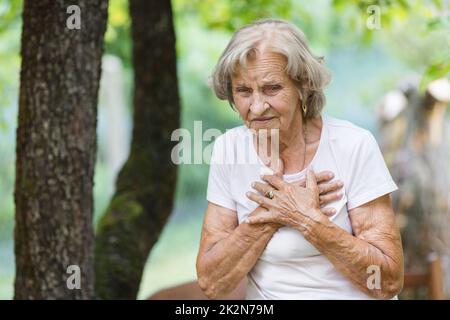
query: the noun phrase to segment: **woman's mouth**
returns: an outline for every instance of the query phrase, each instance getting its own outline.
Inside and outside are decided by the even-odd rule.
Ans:
[[[252,120],[253,122],[262,123],[260,124],[268,122],[275,118],[276,117],[259,117]]]

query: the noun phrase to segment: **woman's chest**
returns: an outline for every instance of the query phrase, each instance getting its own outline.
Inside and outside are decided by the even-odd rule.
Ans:
[[[270,240],[260,258],[264,260],[276,262],[289,261],[310,256],[319,255],[320,253],[317,249],[304,238],[300,231],[294,229],[289,227],[283,227],[278,230]],[[258,204],[246,197],[245,193],[248,191],[256,192],[251,186],[251,182],[258,181],[263,182],[259,175],[265,170],[261,164],[252,164],[240,169],[233,173],[237,176],[230,180],[236,182],[232,184],[232,190],[233,196],[237,204],[237,210],[239,223],[242,223],[248,216],[252,212],[258,207]],[[331,207],[336,209],[336,214],[329,219],[351,234],[352,230],[346,204],[347,200],[345,193],[345,185],[344,187],[344,195],[341,199],[328,204],[322,207]],[[339,174],[339,170],[332,160],[324,161],[320,159],[316,159],[312,164],[315,172],[326,170],[332,171],[335,175],[335,179],[342,180]],[[297,179],[303,179],[302,174]]]

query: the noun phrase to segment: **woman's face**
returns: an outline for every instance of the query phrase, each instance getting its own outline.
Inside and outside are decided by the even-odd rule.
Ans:
[[[232,92],[235,105],[241,117],[248,128],[258,131],[262,129],[279,129],[280,133],[287,132],[295,126],[296,121],[301,121],[300,104],[300,97],[294,83],[285,72],[284,69],[287,62],[285,57],[281,54],[268,52],[260,53],[256,51],[257,53],[247,61],[247,68],[237,67],[236,72],[232,79]]]

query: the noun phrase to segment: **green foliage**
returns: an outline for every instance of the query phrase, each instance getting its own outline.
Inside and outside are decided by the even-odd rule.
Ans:
[[[4,32],[11,28],[11,25],[16,24],[19,20],[22,8],[22,4],[23,0],[0,0],[0,33]]]
[[[447,1],[434,0],[430,1],[416,0],[405,1],[401,0],[365,0],[355,1],[333,0],[333,6],[337,12],[352,12],[347,22],[351,27],[355,27],[362,43],[369,45],[375,40],[381,40],[386,47],[393,49],[393,53],[399,56],[401,60],[407,63],[417,72],[422,73],[420,87],[423,91],[428,83],[438,78],[449,76],[450,62],[450,24],[449,5]],[[369,10],[369,6],[377,6],[380,10],[380,29],[368,29],[366,23],[373,11]]]
[[[424,73],[420,84],[420,88],[423,90],[425,89],[427,84],[436,79],[443,77],[449,77],[450,75],[450,64],[449,60],[444,61],[446,62],[438,62],[434,64],[429,65],[427,69],[426,69]]]
[[[12,1],[0,0],[0,133],[5,132],[16,123],[9,123],[10,118],[5,115],[6,112],[12,112],[10,107],[12,106],[13,102],[17,100],[19,75],[17,71],[19,70],[20,62],[19,52],[20,42],[21,22],[20,15],[21,13],[22,1]]]
[[[14,189],[14,164],[15,156],[14,151],[15,129],[17,121],[17,109],[14,107],[17,103],[20,61],[19,53],[21,22],[20,15],[21,13],[22,1],[10,1],[0,0],[0,241],[11,238],[12,234],[14,211],[13,193]]]
[[[277,1],[269,0],[236,0],[232,1],[218,0],[179,0],[174,2],[174,7],[177,13],[193,15],[194,13],[205,27],[212,29],[225,30],[232,32],[238,28],[257,19],[273,17],[284,18],[288,18],[292,7],[292,1],[288,0],[281,0]]]
[[[131,22],[128,9],[128,0],[110,0],[108,10],[108,19],[107,30],[105,34],[105,52],[116,56],[120,57],[126,69],[130,69],[132,67],[131,54]]]

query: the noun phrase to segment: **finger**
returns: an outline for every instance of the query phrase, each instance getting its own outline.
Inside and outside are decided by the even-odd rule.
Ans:
[[[308,169],[307,171],[306,184],[306,188],[310,190],[317,191],[318,193],[318,190],[316,178],[313,170],[312,169]]]
[[[343,194],[341,191],[336,191],[338,192],[334,192],[323,195],[320,195],[319,198],[320,205],[325,205],[337,200],[339,200],[342,198]]]
[[[321,212],[325,215],[329,217],[334,215],[335,213],[336,215],[336,209],[334,208],[321,208]]]
[[[247,192],[246,195],[249,199],[268,209],[270,208],[272,204],[272,200],[266,197],[260,195],[253,192]]]
[[[334,178],[334,173],[330,171],[322,171],[322,172],[315,174],[316,180],[318,184],[322,183],[323,182],[327,182]]]
[[[245,222],[250,224],[269,223],[278,223],[277,220],[276,216],[270,211],[266,211],[257,215],[251,216],[246,219]]]
[[[265,183],[258,182],[254,182],[251,184],[252,188],[253,188],[260,192],[261,194],[265,196],[266,192],[270,191],[275,189],[270,185]]]
[[[283,190],[283,188],[286,184],[287,183],[283,181],[281,177],[274,175],[263,175],[261,178],[273,186],[278,190]]]
[[[315,174],[317,183],[320,188],[320,184],[322,184],[329,181],[334,178],[334,176],[333,172],[329,171],[322,171],[322,172]],[[306,186],[306,180],[307,179],[303,178],[298,181],[294,182],[291,183],[294,185],[304,187]]]
[[[319,191],[319,193],[324,195],[325,194],[330,192],[337,191],[343,187],[343,185],[342,181],[338,180],[337,180],[330,183],[323,183],[318,185]]]
[[[278,158],[276,168],[274,175],[275,175],[281,178],[283,177],[284,169],[284,164],[281,158]]]

